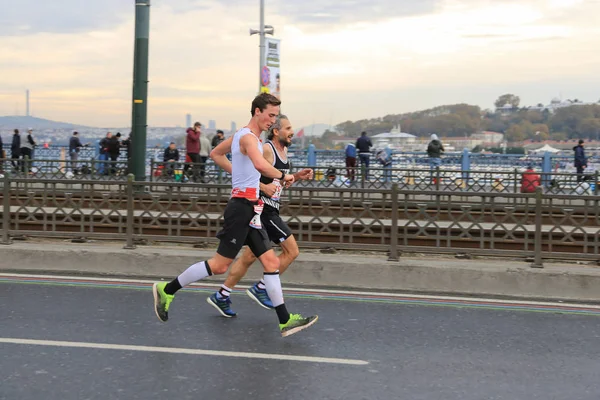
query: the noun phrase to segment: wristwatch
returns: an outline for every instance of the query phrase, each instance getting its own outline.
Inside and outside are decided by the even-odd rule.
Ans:
[[[282,171],[282,175],[280,179],[280,180],[284,180],[286,174],[284,174],[286,173]]]

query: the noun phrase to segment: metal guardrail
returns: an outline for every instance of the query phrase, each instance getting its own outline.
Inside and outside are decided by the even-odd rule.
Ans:
[[[467,151],[462,151],[444,154],[441,161],[443,165],[461,165],[465,168],[467,164],[477,168],[487,166],[504,167],[508,168],[523,167],[531,164],[539,168],[550,168],[543,172],[548,172],[556,166],[564,168],[573,164],[573,157],[569,155],[541,154],[520,155],[514,154],[491,154],[471,153]],[[312,145],[305,149],[291,147],[288,156],[293,163],[298,165],[329,166],[341,167],[345,165],[345,150],[318,150]],[[410,165],[424,166],[429,164],[429,158],[426,152],[409,152],[396,150],[391,153],[393,167],[406,167]],[[68,159],[68,147],[52,145],[48,147],[37,147],[34,151],[34,158],[47,159]],[[80,149],[79,159],[99,159],[99,148],[97,143]],[[164,148],[146,148],[145,165],[149,166],[151,161],[162,159]],[[186,151],[180,148],[180,162],[185,162]],[[126,151],[122,149],[118,161],[126,161]],[[9,159],[11,156],[10,147],[7,143],[4,149]],[[371,165],[377,164],[375,151],[371,155]],[[598,157],[592,155],[589,161]],[[212,164],[210,158],[207,163]]]
[[[433,170],[426,166],[413,166],[409,168],[374,167],[337,168],[320,166],[311,168],[314,170],[314,180],[297,182],[295,186],[329,188],[391,189],[392,185],[397,183],[399,190],[464,192],[517,193],[522,192],[524,169],[498,170],[487,168],[463,170],[458,166],[445,165]],[[56,179],[118,181],[123,181],[127,179],[128,167],[126,161],[113,161],[81,160],[74,162],[67,160],[18,160],[0,159],[0,172],[5,171],[15,177],[31,179]],[[213,163],[199,164],[177,162],[171,163],[157,162],[152,160],[149,166],[148,180],[152,182],[183,183],[229,184],[232,178]],[[595,172],[580,176],[576,174],[553,172],[549,173],[539,172],[540,184],[546,194],[562,194],[576,196],[599,195],[600,171]],[[309,168],[305,166],[294,166],[294,170]]]
[[[72,179],[76,180],[89,179],[114,180],[126,180],[128,172],[128,165],[127,161],[80,160],[76,161],[52,159],[36,159],[30,160],[27,158],[18,160],[6,159],[0,159],[0,172],[9,174],[15,177],[38,179]]]
[[[596,260],[600,258],[600,197],[592,195],[575,197],[570,195],[545,194],[539,189],[534,193],[485,192],[428,190],[404,190],[396,182],[389,187],[377,190],[356,188],[293,186],[287,191],[281,211],[283,218],[288,222],[301,246],[388,252],[391,261],[403,252],[465,253],[532,258],[532,266],[541,267],[544,259],[552,258]],[[94,180],[51,180],[5,176],[2,180],[2,243],[9,244],[15,235],[123,240],[126,248],[133,248],[139,240],[182,242],[213,241],[222,224],[222,214],[230,193],[230,185],[165,182],[134,182],[131,177],[127,181],[101,182]]]

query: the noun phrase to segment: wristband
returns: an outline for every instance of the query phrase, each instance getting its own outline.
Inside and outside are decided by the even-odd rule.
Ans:
[[[280,180],[284,180],[285,178],[285,174],[286,176],[285,172],[282,171],[282,175],[280,179]]]

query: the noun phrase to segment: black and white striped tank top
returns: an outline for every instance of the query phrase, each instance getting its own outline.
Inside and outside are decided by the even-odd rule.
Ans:
[[[261,190],[260,195],[261,200],[265,203],[265,205],[279,210],[280,206],[280,199],[283,188],[279,180],[266,177],[261,175],[260,181],[264,184],[276,183],[277,187],[276,193],[272,197],[268,197]],[[287,158],[284,162],[280,155],[271,141],[266,142],[270,145],[274,155],[274,161],[272,165],[277,169],[285,173],[289,173],[290,168],[290,164]]]

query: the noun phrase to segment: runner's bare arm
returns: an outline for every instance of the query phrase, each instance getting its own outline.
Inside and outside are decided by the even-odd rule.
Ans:
[[[267,160],[272,166],[274,162],[274,154],[272,148],[269,144],[264,144],[263,147],[263,155],[266,161]]]
[[[231,148],[233,137],[230,137],[222,142],[216,147],[211,151],[210,156],[218,166],[230,174],[232,173],[232,166],[231,162],[227,159],[226,154],[231,152]]]
[[[276,178],[286,182],[295,180],[294,179],[293,175],[289,174],[282,176],[282,172],[277,169],[270,164],[261,153],[256,142],[258,140],[255,136],[249,135],[244,135],[240,140],[240,150],[249,157],[256,169],[264,176],[275,179]]]
[[[309,180],[313,179],[313,174],[314,174],[313,170],[309,168],[305,168],[293,174],[294,178],[294,181],[305,180]],[[286,146],[285,150],[286,158],[288,157],[288,150]],[[287,185],[289,186],[288,187],[292,184],[291,183]]]
[[[293,174],[296,181],[299,180],[308,180],[312,179],[313,175],[313,170],[309,168],[306,168]]]
[[[275,193],[278,187],[273,183],[269,184],[265,184],[261,182],[260,185],[260,190],[269,197],[272,197]],[[274,156],[271,145],[265,144],[263,146],[263,155],[265,159],[272,165],[274,160]]]

